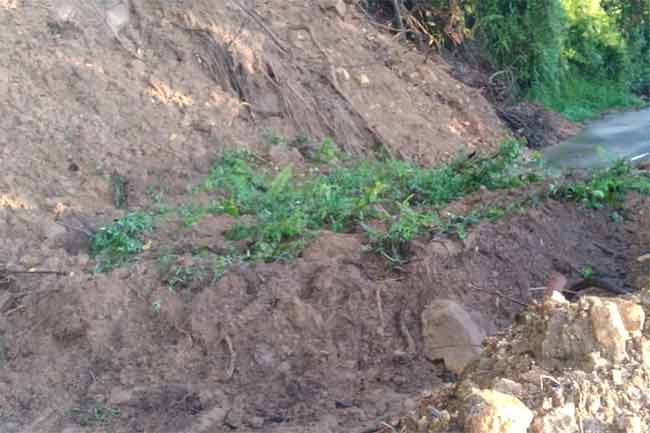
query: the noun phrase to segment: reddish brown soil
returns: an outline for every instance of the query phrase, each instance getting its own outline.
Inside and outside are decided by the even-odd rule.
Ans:
[[[146,189],[163,190],[168,203],[182,202],[187,191],[207,170],[214,155],[226,149],[249,147],[265,152],[278,164],[301,157],[282,143],[270,149],[266,135],[330,137],[352,154],[372,154],[378,150],[424,162],[447,159],[465,146],[486,151],[496,148],[504,131],[496,113],[480,93],[451,78],[444,63],[406,50],[371,26],[349,3],[343,17],[333,9],[299,1],[258,2],[256,18],[270,29],[265,30],[230,2],[133,0],[130,4],[130,23],[115,36],[106,24],[105,4],[57,1],[47,4],[0,0],[0,255],[0,262],[13,270],[34,269],[63,271],[67,275],[0,275],[0,431],[35,433],[122,432],[191,433],[231,431],[322,432],[358,431],[397,411],[404,398],[450,378],[443,369],[420,356],[419,314],[428,301],[442,296],[463,302],[489,332],[509,322],[521,307],[505,296],[525,303],[529,287],[543,285],[550,271],[562,271],[573,277],[586,264],[615,276],[624,271],[628,258],[641,250],[634,232],[610,223],[605,212],[585,212],[554,202],[526,214],[480,225],[466,241],[422,240],[414,244],[414,259],[401,270],[389,272],[383,259],[363,252],[364,239],[356,235],[323,234],[295,263],[239,266],[220,279],[171,292],[159,271],[160,247],[168,244],[182,257],[189,257],[188,246],[220,247],[228,219],[206,220],[189,230],[172,221],[157,230],[151,250],[131,266],[100,275],[91,275],[86,232],[124,213],[113,208],[109,176],[116,170],[128,180],[128,207],[134,210],[148,201]],[[416,354],[408,355],[404,327],[416,342]]]
[[[3,369],[0,378],[3,432],[95,431],[78,425],[69,411],[74,408],[110,407],[119,410],[119,416],[110,419],[110,431],[202,432],[261,429],[265,431],[355,431],[399,412],[402,399],[451,378],[440,366],[432,364],[420,355],[421,342],[419,319],[423,307],[433,299],[447,298],[462,302],[488,332],[510,323],[522,306],[508,300],[529,301],[529,288],[544,285],[552,271],[563,272],[571,281],[586,264],[622,283],[628,263],[640,249],[634,220],[627,225],[610,223],[606,212],[582,211],[571,205],[550,202],[525,214],[479,225],[464,242],[448,240],[424,240],[414,243],[414,259],[401,270],[388,272],[384,260],[363,252],[363,239],[355,235],[322,234],[295,263],[242,266],[230,270],[221,280],[192,291],[171,292],[158,275],[158,259],[144,257],[136,264],[105,275],[89,276],[80,267],[87,257],[56,250],[57,262],[49,258],[47,266],[75,271],[71,276],[15,276],[9,292],[14,294],[2,309]],[[31,212],[4,210],[3,240],[36,254],[41,244],[64,240],[73,233],[60,233],[53,239],[41,232],[20,232]],[[218,247],[219,236],[203,233],[201,224],[177,237]],[[417,344],[414,357],[404,356],[408,343],[400,329],[402,321]],[[159,313],[151,307],[158,302]]]

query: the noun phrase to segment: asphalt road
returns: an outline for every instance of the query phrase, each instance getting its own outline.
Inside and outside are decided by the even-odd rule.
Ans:
[[[558,145],[546,149],[543,154],[543,158],[550,167],[561,168],[590,168],[606,166],[619,159],[624,159],[636,163],[646,160],[650,160],[650,107],[645,109],[607,115],[602,119],[589,123],[580,134]]]

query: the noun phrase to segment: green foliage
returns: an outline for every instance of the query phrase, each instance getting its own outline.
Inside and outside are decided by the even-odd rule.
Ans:
[[[562,114],[569,119],[575,121],[581,121],[592,118],[604,111],[611,108],[630,108],[638,106],[640,102],[638,98],[632,95],[629,88],[626,84],[607,80],[590,80],[579,77],[569,77],[560,82],[557,88],[536,87],[530,91],[529,96],[533,99],[541,102],[548,107]]]
[[[313,159],[317,162],[324,163],[330,163],[339,158],[340,154],[339,150],[334,142],[331,138],[325,138],[320,144],[317,149]]]
[[[625,193],[636,192],[644,194],[650,194],[650,178],[632,173],[631,167],[624,162],[620,161],[610,168],[596,172],[587,180],[557,187],[552,186],[549,193],[553,197],[580,202],[589,208],[598,209],[607,206],[613,209],[621,209]]]
[[[181,292],[185,295],[191,296],[193,291],[208,284],[213,284],[220,279],[223,274],[228,267],[242,260],[242,257],[233,251],[227,254],[219,255],[206,250],[198,250],[190,257],[180,257],[174,254],[165,254],[161,256],[159,264],[159,269],[162,280],[167,283],[170,290],[176,292]]]
[[[300,254],[309,239],[322,229],[344,232],[365,230],[373,250],[387,258],[394,266],[403,263],[410,254],[409,248],[413,239],[431,234],[452,235],[464,240],[472,225],[484,220],[494,221],[537,204],[546,197],[580,202],[589,208],[609,207],[611,219],[620,221],[624,195],[629,192],[650,193],[650,178],[633,171],[629,165],[621,162],[606,170],[595,171],[576,182],[549,186],[549,194],[533,194],[503,205],[478,206],[461,216],[441,211],[451,202],[485,189],[491,190],[519,188],[543,180],[539,167],[522,165],[518,141],[506,141],[497,155],[486,157],[477,155],[460,157],[454,162],[426,169],[410,162],[391,160],[364,160],[328,166],[315,174],[295,173],[291,166],[278,170],[261,163],[262,159],[247,153],[226,154],[218,160],[200,189],[211,196],[209,205],[182,205],[176,210],[190,226],[207,213],[233,215],[239,221],[224,234],[233,243],[228,251],[218,253],[206,248],[179,256],[169,252],[161,257],[160,268],[162,278],[172,290],[191,296],[196,289],[216,281],[230,265],[238,262],[290,260]],[[106,271],[129,262],[134,256],[147,248],[143,235],[153,229],[153,219],[162,214],[130,213],[100,229],[93,238],[92,252],[97,261],[97,271]]]
[[[594,271],[592,266],[588,265],[581,269],[580,273],[583,279],[589,279],[593,277],[594,275]]]
[[[477,0],[476,12],[479,20],[477,35],[490,53],[498,67],[514,70],[517,81],[525,90],[535,85],[555,85],[561,70],[561,54],[562,36],[565,25],[565,15],[560,0]]]
[[[439,225],[437,217],[430,212],[417,211],[410,207],[408,200],[400,204],[399,209],[399,213],[389,225],[386,231],[377,230],[364,224],[361,225],[365,230],[370,240],[373,250],[381,254],[386,258],[394,265],[402,263],[409,254],[409,242],[421,235]]]
[[[119,417],[120,413],[119,409],[107,407],[103,405],[98,404],[88,408],[74,408],[69,411],[68,414],[78,425],[85,427],[94,427],[107,425],[115,418]]]
[[[628,107],[639,102],[631,96],[631,91],[650,87],[650,2],[637,0],[476,0],[476,15],[479,21],[477,35],[499,69],[507,69],[513,72],[520,89],[520,94],[539,101],[575,120],[592,117],[610,107]]]
[[[143,234],[153,229],[153,217],[145,213],[131,213],[120,219],[99,229],[92,238],[91,249],[91,253],[97,262],[96,269],[97,272],[105,272],[113,268],[124,264],[131,260],[134,256],[143,251],[145,244],[143,240]]]
[[[327,173],[309,177],[295,177],[290,166],[274,173],[256,164],[254,158],[246,154],[229,154],[218,160],[203,186],[204,190],[214,192],[218,198],[210,210],[215,213],[228,213],[253,217],[237,224],[225,234],[232,241],[246,241],[250,247],[245,256],[255,260],[277,260],[290,259],[299,253],[310,236],[317,230],[324,228],[340,232],[349,231],[371,219],[383,219],[390,224],[384,235],[369,230],[369,234],[384,251],[393,258],[404,255],[403,247],[411,239],[434,225],[433,209],[482,188],[498,189],[522,186],[540,179],[519,167],[519,142],[507,141],[495,157],[460,158],[454,163],[432,168],[423,168],[408,162],[391,160],[385,161],[361,161],[330,168]],[[189,212],[193,216],[201,213]]]

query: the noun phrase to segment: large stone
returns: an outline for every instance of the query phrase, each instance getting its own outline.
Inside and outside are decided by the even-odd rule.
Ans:
[[[615,303],[592,297],[589,301],[591,305],[590,314],[594,335],[602,350],[606,357],[615,363],[619,363],[627,359],[626,342],[630,339],[630,335]]]
[[[422,313],[422,332],[424,343],[424,354],[430,360],[443,360],[448,370],[460,374],[466,366],[481,353],[481,345],[485,337],[484,333],[473,320],[468,312],[455,302],[447,300],[433,302],[426,307]]]
[[[465,398],[462,417],[465,433],[526,433],[534,415],[532,411],[517,398],[497,391],[473,389],[469,396]]]
[[[543,338],[535,343],[537,359],[543,367],[549,369],[575,367],[590,370],[603,363],[598,361],[620,363],[628,358],[626,347],[628,340],[641,335],[645,320],[643,309],[633,302],[625,300],[610,300],[586,295],[576,304],[552,301],[548,297],[544,305],[546,312],[544,332],[539,334]]]
[[[645,314],[642,306],[632,301],[621,299],[613,300],[616,304],[620,315],[626,329],[632,337],[637,337],[641,335],[644,328],[645,320]]]

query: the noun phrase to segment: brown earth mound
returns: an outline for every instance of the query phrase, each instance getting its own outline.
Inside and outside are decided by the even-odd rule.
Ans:
[[[36,3],[0,0],[0,136],[0,262],[13,272],[28,269],[62,271],[66,275],[3,273],[0,277],[0,431],[5,432],[209,432],[232,431],[335,432],[373,425],[396,411],[405,396],[449,379],[449,372],[424,357],[420,316],[426,304],[441,297],[462,303],[484,330],[491,332],[510,321],[528,300],[528,289],[541,284],[554,269],[574,276],[587,263],[617,279],[624,272],[628,248],[636,248],[637,240],[620,224],[612,227],[605,212],[588,213],[556,203],[492,224],[481,224],[465,242],[422,240],[414,245],[415,258],[402,269],[388,271],[382,258],[363,252],[363,239],[356,235],[323,234],[295,263],[235,267],[218,281],[202,280],[170,291],[170,276],[160,269],[165,253],[153,248],[134,265],[105,274],[90,274],[88,233],[122,213],[115,204],[137,209],[153,193],[164,191],[171,201],[180,201],[190,185],[207,170],[214,155],[225,150],[249,147],[270,153],[279,164],[302,157],[286,145],[298,135],[314,141],[330,135],[341,148],[352,154],[388,153],[426,163],[449,158],[462,148],[487,151],[496,148],[504,132],[498,117],[480,93],[451,78],[444,63],[410,52],[370,25],[350,4],[275,1],[260,3],[134,0],[127,3],[56,1]],[[195,260],[187,246],[200,245],[218,249],[230,219],[207,220],[189,230],[173,220],[152,242],[170,241],[181,260]],[[124,177],[124,192],[111,180]]]
[[[77,234],[47,221],[28,210],[3,210],[2,238],[9,263],[28,267],[64,269],[69,275],[13,275],[10,287],[2,292],[0,322],[3,368],[0,379],[3,432],[85,432],[110,427],[111,431],[201,432],[236,431],[321,432],[353,431],[377,424],[398,412],[404,398],[442,383],[451,377],[442,364],[429,361],[425,355],[426,336],[422,332],[420,318],[427,304],[439,298],[459,302],[488,334],[509,323],[530,299],[529,288],[543,285],[551,273],[559,270],[573,280],[587,263],[621,284],[627,257],[641,251],[633,235],[635,225],[611,225],[605,212],[585,213],[570,206],[552,202],[529,213],[479,225],[464,242],[448,240],[422,240],[414,245],[415,257],[403,269],[389,272],[383,259],[363,252],[363,239],[356,235],[322,234],[295,263],[233,267],[216,283],[171,291],[159,272],[159,258],[143,256],[137,264],[105,275],[88,275],[84,270],[89,256],[68,254],[60,247]],[[179,252],[186,240],[219,248],[219,233],[229,222],[210,221],[213,230],[207,234],[200,224],[189,229],[169,227],[177,235]]]
[[[255,7],[248,3],[142,1],[118,2],[58,0],[37,5],[19,1],[0,6],[0,65],[1,194],[16,194],[23,202],[52,209],[58,202],[95,211],[110,204],[106,176],[116,170],[130,179],[134,197],[148,184],[165,178],[175,188],[208,166],[215,154],[225,149],[266,147],[267,143],[302,137],[317,141],[327,136],[351,154],[371,154],[378,151],[427,163],[452,157],[462,148],[488,150],[497,147],[505,132],[489,103],[476,91],[451,78],[443,61],[432,59],[425,63],[424,57],[401,46],[372,26],[353,4],[338,9],[307,1],[267,1]]]

